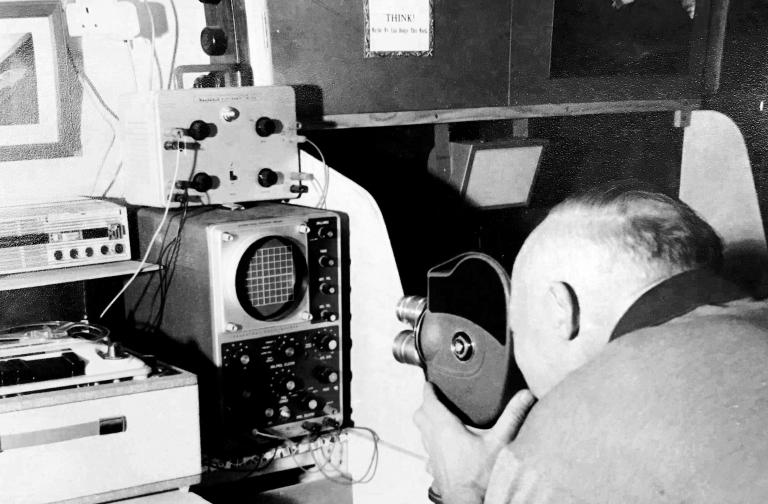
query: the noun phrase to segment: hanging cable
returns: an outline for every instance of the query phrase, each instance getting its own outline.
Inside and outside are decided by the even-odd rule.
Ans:
[[[167,219],[174,193],[173,188],[170,188],[166,201],[163,215],[160,222],[148,243],[146,251],[139,265],[130,278],[121,289],[108,304],[101,313],[99,317],[101,319],[128,288],[144,267],[154,244]],[[171,181],[177,180],[178,173],[181,155],[181,148],[176,151],[176,158],[174,172]]]
[[[308,139],[303,140],[312,146],[316,150],[320,157],[321,162],[323,163],[324,179],[324,183],[322,187],[321,195],[316,205],[315,204],[316,208],[326,208],[326,203],[330,182],[330,171],[323,154],[319,147],[315,143]]]

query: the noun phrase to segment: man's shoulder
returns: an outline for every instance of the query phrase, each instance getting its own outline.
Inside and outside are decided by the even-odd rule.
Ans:
[[[763,432],[763,419],[768,416],[768,312],[763,304],[737,302],[721,307],[705,307],[663,325],[636,331],[610,343],[597,358],[571,374],[536,405],[514,444],[515,452],[523,461],[559,480],[562,485],[578,487],[583,479],[608,492],[621,491],[655,500],[664,495],[679,497],[693,481],[708,481],[710,494],[733,491],[733,483],[752,476],[751,489],[756,484],[768,494],[768,479],[739,461],[746,455],[768,465],[768,433]],[[707,489],[705,484],[696,493]]]

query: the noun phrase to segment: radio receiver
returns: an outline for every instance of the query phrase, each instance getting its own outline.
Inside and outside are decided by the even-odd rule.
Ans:
[[[224,204],[249,201],[283,200],[298,197],[307,188],[301,183],[294,90],[286,86],[266,86],[262,87],[181,89],[146,92],[127,95],[122,103],[121,126],[125,156],[125,199],[132,204],[164,208],[170,197],[171,206],[179,206],[186,200],[191,204]]]
[[[0,274],[5,274],[118,261],[130,259],[130,248],[127,233],[127,217],[125,208],[112,202],[97,200],[82,200],[27,206],[19,206],[0,208]]]
[[[206,419],[204,442],[210,443],[211,437],[255,441],[263,431],[285,438],[336,429],[349,421],[348,382],[348,317],[346,311],[346,268],[341,216],[329,211],[284,204],[263,203],[244,210],[200,208],[172,211],[164,230],[165,245],[154,249],[150,259],[165,265],[163,271],[138,278],[127,294],[130,315],[140,329],[151,332],[153,348],[160,348],[162,335],[171,341],[172,351],[166,356],[199,373],[202,389],[207,391],[202,412],[219,411],[218,419]],[[137,216],[141,248],[146,248],[153,230],[162,222],[162,209],[139,209]],[[177,247],[174,258],[168,247]]]

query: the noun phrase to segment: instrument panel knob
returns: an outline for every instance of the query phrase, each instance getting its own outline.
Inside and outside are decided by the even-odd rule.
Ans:
[[[336,287],[332,284],[327,282],[324,282],[320,284],[319,289],[320,292],[327,295],[332,295],[336,293],[337,291]]]
[[[323,226],[318,229],[318,230],[317,234],[319,238],[326,239],[330,239],[334,238],[336,233],[334,228],[330,226]]]
[[[280,385],[280,391],[283,393],[290,393],[298,391],[302,386],[301,380],[297,378],[293,377],[288,377],[283,380]]]
[[[318,343],[318,349],[324,352],[330,352],[335,351],[338,347],[338,340],[335,335],[331,334],[326,334],[328,335],[323,336]]]
[[[204,121],[200,120],[196,120],[192,122],[187,130],[187,134],[196,141],[200,141],[211,136],[212,130],[210,125]]]
[[[257,176],[257,180],[259,184],[263,187],[270,187],[278,183],[279,178],[277,173],[273,170],[269,168],[264,168],[259,171]]]
[[[305,397],[302,401],[302,406],[306,409],[312,411],[317,410],[320,404],[317,398],[310,396]]]
[[[338,382],[339,377],[338,373],[335,369],[328,367],[320,367],[316,369],[316,376],[321,382],[329,384],[333,384]]]
[[[214,182],[211,176],[204,172],[199,173],[195,174],[189,184],[189,187],[196,191],[203,193],[208,191],[213,188]]]
[[[321,255],[318,259],[318,263],[319,263],[321,267],[334,267],[336,264],[336,259],[328,255]]]
[[[201,31],[200,40],[202,48],[207,55],[212,56],[221,56],[226,52],[228,45],[228,41],[226,33],[223,28],[215,27],[206,27]]]
[[[277,132],[278,128],[278,122],[274,119],[267,117],[261,117],[256,121],[255,128],[257,134],[261,137],[268,137]]]

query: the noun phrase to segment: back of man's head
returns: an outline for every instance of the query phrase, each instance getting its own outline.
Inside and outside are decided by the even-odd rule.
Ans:
[[[577,219],[581,224],[573,229],[586,233],[585,238],[589,239],[635,261],[638,266],[663,278],[692,269],[707,268],[717,271],[722,267],[723,254],[722,243],[715,231],[689,207],[685,203],[635,182],[623,182],[602,186],[567,199],[555,207],[548,217],[554,219],[565,217]]]
[[[719,269],[722,262],[722,244],[714,230],[683,203],[658,192],[633,184],[624,183],[600,187],[568,199],[555,207],[529,237],[518,255],[513,269],[509,319],[511,328],[515,333],[515,352],[520,367],[536,395],[544,393],[567,374],[595,356],[609,340],[614,328],[627,309],[649,288],[679,273],[700,268]]]

